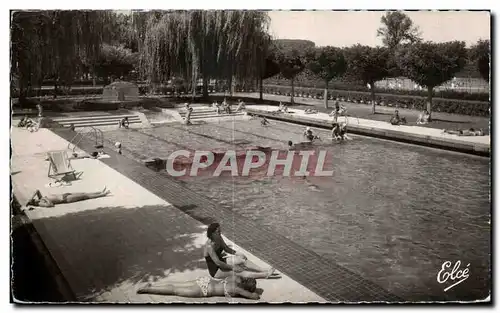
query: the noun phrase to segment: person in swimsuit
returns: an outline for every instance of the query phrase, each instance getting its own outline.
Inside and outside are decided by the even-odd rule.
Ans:
[[[311,142],[299,142],[294,144],[292,141],[288,141],[288,149],[290,150],[294,150],[307,149],[310,150],[312,146],[313,147]]]
[[[244,102],[240,99],[238,99],[238,105],[236,111],[236,112],[240,112],[240,111],[245,109],[246,107]]]
[[[416,122],[418,124],[429,124],[430,115],[428,111],[426,110],[424,110],[419,116]]]
[[[217,296],[222,297],[242,297],[256,300],[260,299],[260,295],[257,289],[256,280],[253,278],[245,278],[237,276],[231,276],[224,279],[216,279],[209,277],[200,277],[194,281],[178,282],[172,282],[161,286],[155,287],[150,284],[136,291],[139,294],[171,295],[194,298],[211,297]]]
[[[244,254],[236,252],[227,245],[221,235],[219,223],[213,223],[208,226],[207,233],[208,239],[204,247],[204,256],[210,276],[219,279],[234,275],[249,278],[253,278],[257,279],[262,278],[268,278],[272,276],[275,278],[280,278],[279,274],[275,272],[274,268],[265,269],[258,266],[249,260],[247,258]]]
[[[347,131],[347,123],[333,123],[332,134],[332,139],[341,140],[346,140],[351,139],[346,135]]]
[[[125,128],[129,128],[129,122],[128,117],[124,117],[126,118],[121,119],[119,126],[121,129],[121,127]]]
[[[316,139],[320,139],[319,136],[314,135],[312,129],[310,127],[306,127],[306,129],[303,134],[307,139],[308,140],[311,142]]]
[[[314,114],[318,113],[318,110],[312,109],[307,109],[303,112],[306,114]]]
[[[443,130],[444,133],[457,135],[460,136],[483,136],[485,135],[483,130],[482,129],[476,130],[473,128],[469,128],[471,129],[461,130]]]
[[[397,110],[395,110],[395,112],[393,116],[391,118],[390,123],[393,125],[398,125],[407,124],[406,118],[399,115],[399,111]]]
[[[261,119],[261,126],[266,126],[270,124],[268,120],[264,117]]]
[[[54,207],[56,204],[71,203],[91,199],[103,197],[107,196],[111,192],[104,187],[102,191],[91,193],[65,193],[58,195],[53,195],[43,196],[38,189],[33,196],[27,204],[40,207]]]

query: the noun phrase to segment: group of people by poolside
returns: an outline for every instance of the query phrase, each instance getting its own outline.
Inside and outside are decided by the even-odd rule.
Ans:
[[[224,297],[242,297],[257,300],[260,298],[262,291],[257,288],[256,279],[281,278],[281,275],[273,268],[262,268],[251,261],[242,253],[236,251],[228,246],[221,235],[221,227],[219,223],[213,223],[208,226],[206,233],[207,239],[203,249],[203,256],[205,260],[208,272],[206,276],[199,277],[195,280],[180,282],[170,282],[162,285],[154,286],[150,283],[136,291],[140,294],[170,295],[196,298],[217,296]]]
[[[21,128],[25,128],[31,132],[33,132],[38,131],[39,127],[39,123],[35,121],[27,116],[24,116],[19,122],[17,126]]]
[[[481,129],[469,128],[470,129],[465,129],[449,130],[445,129],[441,132],[449,134],[460,136],[484,136],[485,132]],[[399,111],[396,109],[394,115],[391,117],[390,122],[393,125],[406,125],[407,123],[406,118],[399,115]],[[430,120],[430,114],[428,110],[424,110],[420,113],[416,123],[418,125],[424,125],[429,124]]]
[[[216,109],[217,114],[224,114],[222,113],[228,114],[232,114],[232,111],[231,106],[226,99],[225,97],[221,104],[220,104],[216,101],[215,100],[212,104],[212,108]],[[240,99],[238,99],[237,103],[237,107],[235,112],[239,112],[245,109],[246,107],[244,102]]]

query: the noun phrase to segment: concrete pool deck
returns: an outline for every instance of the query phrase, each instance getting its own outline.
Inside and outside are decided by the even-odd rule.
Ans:
[[[11,134],[12,146],[11,168],[13,193],[23,206],[37,188],[43,194],[57,194],[69,192],[92,192],[101,190],[105,186],[112,192],[110,196],[76,203],[58,205],[52,208],[38,208],[25,212],[48,250],[75,297],[77,301],[137,303],[151,303],[196,302],[200,303],[229,302],[252,303],[257,301],[237,298],[228,299],[221,297],[194,299],[170,296],[138,295],[135,290],[147,282],[164,283],[170,281],[185,281],[208,275],[201,248],[205,240],[205,225],[106,164],[111,159],[126,166],[128,161],[123,157],[105,150],[111,156],[107,160],[84,159],[72,160],[72,165],[77,172],[82,172],[80,179],[72,182],[71,186],[59,187],[46,187],[50,180],[47,176],[48,162],[44,160],[48,151],[66,149],[68,142],[48,129],[42,129],[33,133],[13,126]],[[324,298],[300,284],[282,272],[283,279],[258,280],[258,287],[264,289],[260,302],[327,302]],[[260,266],[272,266],[233,242],[229,238],[227,242]],[[222,226],[228,237],[232,237],[231,230],[236,229],[222,220]],[[142,171],[150,171],[144,167]]]
[[[424,127],[400,125],[391,125],[390,123],[353,117],[348,117],[349,132],[351,133],[417,144],[429,146],[443,149],[456,151],[485,156],[490,156],[490,136],[460,136],[443,133],[442,130]],[[328,114],[319,112],[312,114],[306,114],[304,110],[289,108],[290,113],[272,113],[277,111],[276,106],[268,105],[251,105],[246,108],[247,114],[262,116],[278,120],[332,129],[332,118]],[[338,121],[343,121],[345,117],[340,117]]]

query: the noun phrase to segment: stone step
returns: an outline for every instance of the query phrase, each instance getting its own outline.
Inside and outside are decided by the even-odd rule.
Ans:
[[[77,117],[79,116],[65,117],[58,117],[52,118],[53,121],[60,122],[80,121],[89,120],[106,120],[113,119],[118,121],[122,119],[123,118],[127,117],[130,119],[128,120],[138,118],[138,116],[134,114],[123,114],[121,115],[101,115],[83,116]]]
[[[110,120],[112,121],[89,121],[77,122],[67,123],[65,122],[60,124],[65,127],[69,127],[72,123],[75,127],[80,127],[99,126],[109,126],[116,125],[118,128],[118,121],[114,121]],[[141,124],[141,120],[132,120],[134,121],[129,121],[129,124]]]
[[[209,115],[197,116],[191,116],[191,120],[195,120],[213,118],[220,118],[236,116],[242,116],[245,114],[241,112],[237,112],[239,113],[225,114],[218,114],[214,113]]]

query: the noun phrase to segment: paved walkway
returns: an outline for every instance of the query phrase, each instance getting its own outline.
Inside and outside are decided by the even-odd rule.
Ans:
[[[438,112],[432,112],[434,122],[427,125],[419,126],[425,128],[450,129],[456,129],[481,128],[488,132],[490,127],[490,118],[486,117],[454,114]],[[376,114],[371,114],[371,105],[354,103],[341,102],[348,110],[349,114],[362,118],[380,121],[388,121],[394,112],[395,107],[379,106],[376,107]],[[320,99],[294,97],[295,102],[294,109],[305,109],[314,106],[316,110],[325,113],[330,113],[334,106],[334,101],[329,99],[329,109],[324,109],[324,100]],[[420,113],[419,111],[407,109],[398,108],[401,115],[406,117],[409,123],[414,125]],[[263,94],[264,100],[289,102],[291,97],[281,95]],[[259,99],[259,92],[252,93],[234,93],[234,97],[243,97]],[[212,94],[221,96],[222,94]]]
[[[141,295],[136,294],[137,288],[148,282],[164,283],[168,281],[185,281],[208,275],[202,253],[206,226],[112,168],[108,164],[128,166],[129,160],[108,150],[111,158],[98,160],[90,159],[72,160],[72,166],[83,175],[67,187],[45,187],[49,180],[47,176],[48,163],[45,159],[47,151],[65,149],[68,142],[46,128],[34,133],[13,126],[12,131],[12,154],[11,169],[14,194],[23,205],[38,188],[42,194],[56,194],[68,192],[92,192],[101,190],[105,186],[112,191],[111,196],[69,204],[58,205],[53,208],[40,208],[26,212],[75,296],[80,301],[118,302],[135,303],[166,302],[256,302],[251,300],[216,297],[204,299],[193,299],[169,296]],[[324,299],[284,274],[281,280],[258,280],[258,287],[265,289],[260,302],[325,302]],[[228,243],[247,255],[249,259],[262,266],[270,266],[253,254],[228,239]],[[232,226],[221,221],[229,234]],[[142,164],[140,171],[149,172]]]
[[[205,225],[215,220],[220,222],[226,230],[224,234],[262,260],[264,260],[299,283],[308,288],[324,299],[330,302],[386,301],[391,302],[403,301],[400,297],[394,295],[359,275],[319,255],[276,233],[264,226],[258,224],[251,219],[234,212],[229,208],[215,203],[191,190],[188,185],[169,176],[164,172],[155,172],[151,170],[146,170],[144,165],[120,155],[105,147],[105,152],[113,157],[101,161],[168,202]],[[53,129],[57,134],[66,139],[73,137],[73,133],[63,129]],[[90,152],[93,148],[93,143],[85,138],[79,145],[83,149]],[[406,298],[408,290],[400,293]]]
[[[396,126],[387,122],[377,121],[352,117],[347,118],[350,131],[361,131],[367,134],[381,135],[398,140],[413,140],[416,142],[431,143],[437,146],[441,145],[448,148],[451,147],[468,149],[472,152],[476,151],[481,152],[485,152],[490,150],[490,136],[460,136],[443,133],[442,130],[415,126],[402,125]],[[318,125],[331,127],[332,117],[325,113],[306,114],[304,110],[293,108],[289,108],[289,113],[281,113],[274,116],[284,120],[303,122],[317,122]],[[264,114],[268,115],[272,112],[276,112],[277,107],[269,105],[253,105],[247,107],[247,113]],[[343,121],[345,117],[340,117],[338,121]]]

